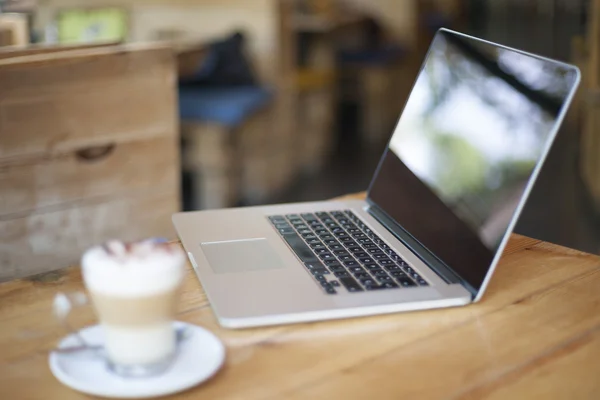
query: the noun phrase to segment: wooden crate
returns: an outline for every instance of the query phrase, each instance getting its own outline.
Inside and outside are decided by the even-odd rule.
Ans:
[[[0,281],[47,271],[77,262],[84,248],[111,238],[138,239],[149,236],[175,237],[169,216],[179,209],[179,146],[175,83],[175,65],[173,52],[169,48],[153,45],[124,45],[44,52],[7,58],[4,52],[0,67]]]

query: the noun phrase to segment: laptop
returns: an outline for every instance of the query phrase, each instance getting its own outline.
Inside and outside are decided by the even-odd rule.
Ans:
[[[401,115],[373,178],[364,201],[328,201],[177,213],[173,217],[175,228],[222,327],[239,328],[373,315],[386,313],[468,305],[481,299],[580,81],[580,73],[575,66],[537,56],[442,28],[436,34]]]

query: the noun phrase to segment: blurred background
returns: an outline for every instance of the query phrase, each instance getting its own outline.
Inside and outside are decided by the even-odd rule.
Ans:
[[[75,262],[83,248],[113,237],[131,240],[149,236],[174,237],[169,216],[176,211],[326,199],[365,190],[394,127],[436,29],[445,27],[579,65],[584,75],[581,88],[516,230],[520,233],[594,253],[600,252],[600,164],[597,157],[600,144],[599,100],[600,58],[600,2],[596,0],[45,0],[0,0],[0,281],[59,268]]]

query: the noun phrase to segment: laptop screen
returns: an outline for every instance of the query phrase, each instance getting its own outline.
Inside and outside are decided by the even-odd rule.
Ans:
[[[416,241],[478,291],[482,288],[487,273],[490,269],[525,195],[536,165],[543,159],[578,82],[579,74],[576,69],[567,65],[529,55],[448,31],[442,30],[437,33],[369,190],[368,200],[395,221]]]

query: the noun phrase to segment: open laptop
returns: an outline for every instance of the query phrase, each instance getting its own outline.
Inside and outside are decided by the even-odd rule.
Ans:
[[[576,67],[519,51],[448,30],[444,29],[437,32],[394,132],[372,180],[365,201],[330,201],[180,213],[173,215],[173,222],[221,326],[235,328],[370,315],[403,311],[467,305],[481,299],[578,85],[581,75]]]

